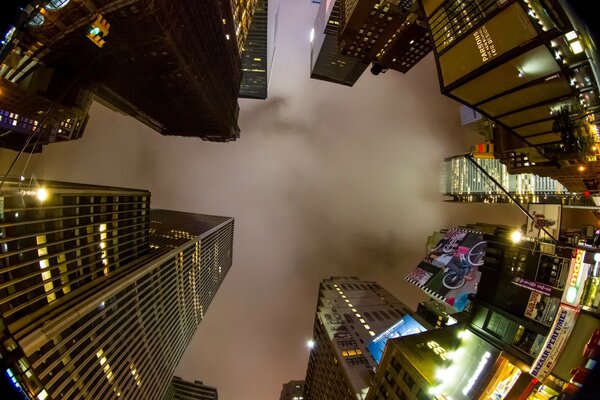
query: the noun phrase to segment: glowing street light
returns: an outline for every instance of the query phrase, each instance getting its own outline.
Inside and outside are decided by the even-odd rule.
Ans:
[[[43,202],[44,201],[48,198],[48,192],[45,188],[41,187],[43,188],[39,188],[36,193],[36,197],[37,197],[39,201]]]
[[[315,346],[315,341],[311,339],[312,340],[308,340],[306,345],[309,349],[313,349]]]
[[[520,230],[516,230],[511,233],[511,241],[514,243],[519,243],[523,238],[523,234]]]

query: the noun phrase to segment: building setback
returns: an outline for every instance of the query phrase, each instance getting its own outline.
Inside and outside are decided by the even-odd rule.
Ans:
[[[179,377],[175,376],[171,382],[163,399],[164,400],[218,400],[218,393],[216,388],[204,385],[202,381],[186,381]]]
[[[27,102],[9,99],[0,101],[1,110],[20,117],[19,125],[26,123],[48,125],[37,142],[44,144],[57,140],[79,138],[89,104],[84,93],[91,90],[101,101],[117,110],[134,117],[163,135],[191,136],[213,141],[231,141],[239,137],[237,100],[242,79],[241,50],[249,33],[256,0],[238,0],[232,3],[214,0],[198,2],[188,1],[95,0],[83,2],[54,0],[47,2],[32,2],[33,8],[26,8],[24,20],[8,35],[7,45],[1,49],[0,90],[19,91],[15,98],[41,96],[34,107]],[[70,119],[73,127],[68,134],[50,133],[56,124]],[[9,143],[12,148],[19,147],[18,136]],[[21,132],[20,144],[25,142],[29,132]],[[87,35],[94,37],[94,43]]]
[[[230,267],[232,258],[233,219],[161,210],[149,210],[150,193],[146,191],[54,182],[39,182],[35,189],[28,189],[13,180],[4,184],[0,199],[0,272],[2,276],[0,299],[1,357],[9,372],[11,389],[31,399],[161,399],[173,375],[174,369]]]
[[[375,282],[362,281],[354,277],[334,277],[321,281],[313,334],[314,345],[311,351],[305,382],[305,399],[319,400],[324,399],[332,400],[365,398],[368,391],[374,367],[380,354],[375,354],[371,351],[374,339],[377,339],[400,320],[412,312],[403,304]],[[424,326],[429,326],[423,321]]]

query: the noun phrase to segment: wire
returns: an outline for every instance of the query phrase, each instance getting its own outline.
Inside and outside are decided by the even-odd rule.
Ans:
[[[102,53],[98,52],[95,57],[91,60],[89,64],[82,69],[79,74],[71,83],[67,89],[55,100],[51,104],[47,111],[28,137],[24,144],[14,159],[0,182],[0,190],[1,190],[8,176],[16,163],[30,143],[33,138],[38,132],[43,123],[49,115],[52,110],[65,98],[66,94],[70,92],[85,74],[98,59]],[[23,175],[27,167],[32,155],[32,152],[30,152],[21,175]],[[32,150],[37,146],[41,137],[41,134],[39,134]],[[32,176],[34,171],[32,170]]]

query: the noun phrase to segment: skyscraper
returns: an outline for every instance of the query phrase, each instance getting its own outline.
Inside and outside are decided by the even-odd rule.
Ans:
[[[367,64],[373,62],[374,66],[371,70],[375,75],[386,69],[392,69],[405,73],[433,49],[427,26],[420,21],[416,2],[412,0],[340,0],[340,21],[338,41],[339,49],[341,54],[356,58]]]
[[[23,16],[6,35],[0,56],[0,89],[11,97],[0,99],[0,110],[11,117],[18,116],[16,127],[23,125],[39,125],[37,142],[43,144],[62,139],[67,140],[79,137],[86,116],[90,91],[108,105],[135,118],[164,135],[191,136],[213,141],[231,141],[239,137],[237,100],[242,79],[241,52],[250,31],[256,0],[217,1],[144,1],[96,0],[83,3],[65,0],[33,1],[24,9]],[[30,130],[12,131],[9,145],[14,148],[25,142]],[[50,128],[64,121],[73,125],[62,136]]]
[[[303,400],[304,396],[304,381],[291,381],[283,385],[282,390],[280,396],[280,400]]]
[[[243,44],[241,56],[242,70],[242,77],[239,98],[260,99],[266,99],[268,96],[268,87],[275,51],[275,41],[277,33],[279,5],[279,0],[257,0],[251,24],[245,41]]]
[[[314,400],[327,399],[331,400],[364,398],[368,391],[373,369],[377,364],[387,338],[420,332],[430,327],[403,304],[375,282],[362,281],[354,277],[335,277],[321,281],[313,334],[314,345],[311,350],[305,383],[305,398]]]
[[[315,22],[311,36],[311,78],[351,86],[355,83],[369,65],[370,64],[347,55],[341,55],[338,48],[338,39],[340,20],[339,12],[341,0],[328,0],[320,3]]]
[[[173,372],[185,348],[231,265],[232,255],[233,219],[161,210],[149,211],[150,193],[146,191],[54,182],[40,182],[34,191],[17,181],[4,183],[0,206],[0,272],[2,276],[0,307],[2,340],[0,355],[10,374],[11,386],[31,399],[77,399],[87,397],[101,399],[160,399],[171,380]]]
[[[218,393],[216,388],[205,385],[200,381],[186,381],[179,377],[175,376],[169,386],[166,394],[162,400],[218,400]]]

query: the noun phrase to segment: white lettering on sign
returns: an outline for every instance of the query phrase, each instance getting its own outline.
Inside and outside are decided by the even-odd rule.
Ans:
[[[484,25],[473,33],[474,38],[483,62],[487,62],[492,58],[498,55],[498,54],[492,39],[485,25]]]
[[[436,342],[434,341],[429,341],[428,343],[427,341],[427,346],[444,361],[448,359],[448,355],[447,351]]]

